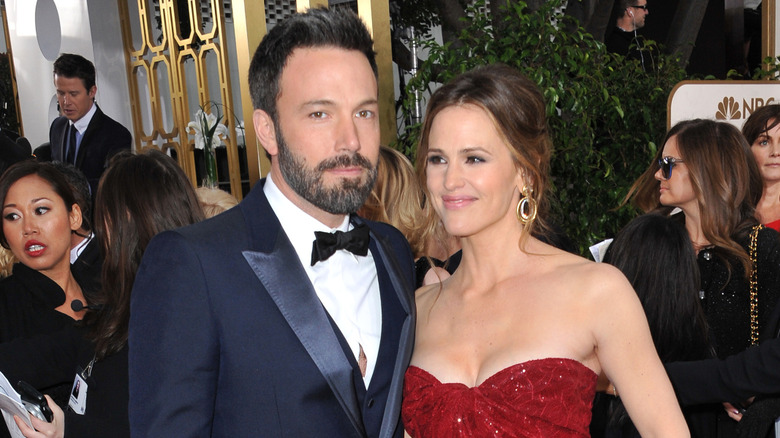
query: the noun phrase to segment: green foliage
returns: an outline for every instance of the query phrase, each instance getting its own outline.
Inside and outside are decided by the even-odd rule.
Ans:
[[[754,73],[752,79],[757,80],[776,80],[780,79],[780,56],[775,58],[771,57],[766,57],[763,61],[763,68],[757,69]]]
[[[398,28],[404,28],[413,27],[418,35],[428,35],[432,26],[440,24],[439,18],[436,12],[436,8],[432,0],[392,0],[390,3],[390,11],[394,26]]]
[[[559,13],[562,0],[546,1],[537,11],[530,11],[523,2],[509,4],[497,30],[492,27],[490,17],[471,8],[470,26],[459,36],[460,44],[423,43],[430,51],[430,56],[408,86],[404,109],[410,107],[414,90],[430,91],[431,84],[442,83],[478,65],[500,62],[514,66],[538,84],[546,99],[548,121],[555,149],[551,164],[554,218],[585,255],[589,245],[613,235],[637,213],[631,206],[619,207],[633,181],[646,169],[666,131],[666,113],[667,97],[675,84],[684,78],[684,71],[675,60],[664,55],[649,41],[645,49],[652,50],[656,68],[645,73],[638,62],[608,53],[604,45],[585,32],[576,21]],[[420,126],[414,126],[401,133],[397,147],[413,156]]]

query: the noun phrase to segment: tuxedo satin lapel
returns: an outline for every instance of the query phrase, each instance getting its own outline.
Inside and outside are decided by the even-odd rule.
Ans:
[[[375,250],[379,255],[382,262],[386,268],[396,294],[404,310],[408,313],[412,313],[415,309],[411,298],[414,287],[401,273],[401,269],[396,258],[392,252],[391,246],[386,237],[376,235],[373,231],[370,232],[371,240],[370,250]]]
[[[372,254],[377,255],[386,268],[391,282],[400,303],[407,314],[401,328],[398,352],[393,370],[393,376],[380,432],[380,438],[389,438],[394,436],[400,414],[404,375],[410,361],[414,340],[414,325],[416,310],[412,298],[414,287],[401,273],[401,269],[396,258],[393,254],[391,247],[384,237],[376,235],[372,230],[371,235],[371,248]]]
[[[280,230],[276,244],[271,253],[247,251],[242,252],[245,258],[316,365],[322,373],[351,422],[360,436],[365,434],[352,376],[352,368],[344,353],[328,319],[327,315],[310,282],[295,251],[284,234]]]

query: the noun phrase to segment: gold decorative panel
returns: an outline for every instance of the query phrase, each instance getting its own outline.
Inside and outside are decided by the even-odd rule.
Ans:
[[[229,138],[223,138],[226,153],[222,161],[226,161],[229,177],[219,175],[224,187],[240,199],[243,195],[236,130],[239,120],[243,120],[240,99],[233,96],[227,51],[226,6],[222,0],[119,0],[135,131],[136,150],[141,151],[150,148],[156,148],[174,155],[194,185],[198,185],[194,145],[186,128],[200,106],[206,107],[210,102],[217,103],[224,117],[222,121],[228,128]]]
[[[223,106],[229,137],[224,139],[226,155],[217,159],[222,164],[227,163],[228,182],[220,167],[220,185],[241,199],[251,185],[269,170],[269,163],[262,148],[257,142],[252,123],[252,108],[247,75],[253,52],[267,31],[266,15],[271,26],[294,11],[328,4],[327,0],[270,0],[266,3],[253,0],[118,0],[126,55],[136,150],[156,148],[174,155],[195,186],[199,184],[194,143],[185,129],[200,106],[213,101]],[[354,4],[374,36],[379,74],[380,123],[382,131],[382,143],[387,144],[395,138],[396,132],[388,0],[360,0]],[[236,121],[244,121],[246,149],[236,144]]]

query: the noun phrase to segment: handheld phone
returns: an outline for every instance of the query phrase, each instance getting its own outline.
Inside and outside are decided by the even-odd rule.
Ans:
[[[29,413],[43,421],[50,422],[53,420],[53,414],[44,396],[32,386],[26,382],[20,380],[17,385],[23,404]]]

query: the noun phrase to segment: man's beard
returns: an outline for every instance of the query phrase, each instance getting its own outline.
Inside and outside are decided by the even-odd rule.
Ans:
[[[357,211],[364,203],[371,191],[377,177],[377,168],[365,157],[359,153],[351,155],[341,155],[322,161],[313,169],[307,167],[305,161],[291,152],[286,143],[280,129],[277,129],[277,142],[279,149],[278,159],[281,172],[283,177],[289,186],[301,197],[318,208],[331,214],[349,214]],[[359,166],[367,170],[365,181],[361,178],[355,179],[343,179],[340,185],[326,186],[323,176],[324,172],[331,168]]]

